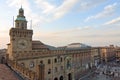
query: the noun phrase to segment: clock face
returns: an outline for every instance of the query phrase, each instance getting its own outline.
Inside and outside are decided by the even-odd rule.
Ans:
[[[27,41],[23,39],[20,39],[18,42],[18,48],[23,49],[25,49],[27,46]]]
[[[32,60],[29,65],[31,69],[32,68],[34,67],[34,62]]]

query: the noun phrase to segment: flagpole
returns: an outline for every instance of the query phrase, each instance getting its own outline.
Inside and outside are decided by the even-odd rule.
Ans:
[[[13,17],[13,29],[14,27],[14,15]]]
[[[32,29],[32,19],[30,22],[30,29]]]

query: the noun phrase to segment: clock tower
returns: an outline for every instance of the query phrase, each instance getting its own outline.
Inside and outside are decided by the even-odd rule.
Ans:
[[[31,30],[27,29],[27,21],[24,15],[24,11],[22,7],[19,9],[19,12],[15,21],[15,28],[11,28],[9,33],[10,37],[10,39],[9,50],[10,50],[13,55],[14,53],[12,52],[21,51],[31,51],[32,49],[32,40],[33,30]]]

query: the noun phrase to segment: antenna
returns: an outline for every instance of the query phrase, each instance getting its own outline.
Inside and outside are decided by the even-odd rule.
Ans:
[[[13,17],[13,29],[14,27],[14,15]]]
[[[30,29],[32,29],[32,20],[30,20]]]
[[[22,0],[20,1],[21,3],[21,9],[22,7]]]

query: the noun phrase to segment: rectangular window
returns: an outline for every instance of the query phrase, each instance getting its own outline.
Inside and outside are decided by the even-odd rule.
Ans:
[[[51,69],[49,69],[48,72],[48,74],[51,74]]]
[[[55,68],[55,72],[57,72],[58,71],[56,66]]]
[[[55,57],[54,62],[57,63],[57,59]]]
[[[49,58],[48,60],[48,64],[51,64],[51,60]]]

